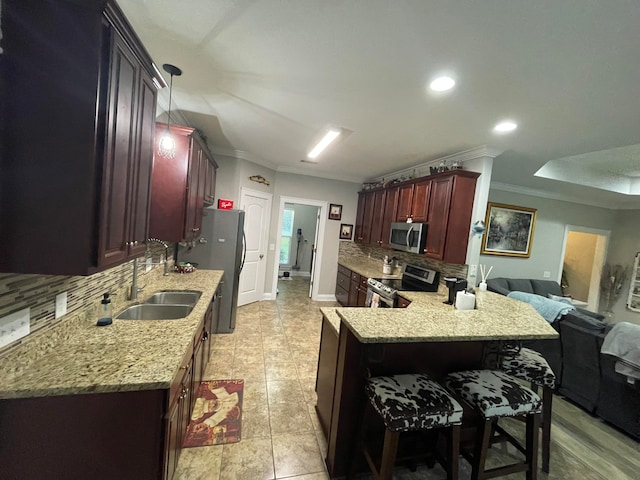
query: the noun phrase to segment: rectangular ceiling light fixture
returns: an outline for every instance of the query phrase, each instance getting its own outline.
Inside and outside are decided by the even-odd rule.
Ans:
[[[313,159],[319,156],[321,152],[327,148],[341,133],[339,129],[331,128],[325,135],[315,147],[308,153],[307,157]]]

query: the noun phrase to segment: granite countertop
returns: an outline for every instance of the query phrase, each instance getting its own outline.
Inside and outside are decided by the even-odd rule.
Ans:
[[[402,268],[395,268],[393,274],[382,274],[383,262],[379,260],[361,257],[347,258],[340,257],[337,263],[367,278],[379,278],[402,279]]]
[[[438,342],[525,339],[545,339],[558,338],[558,333],[535,310],[531,305],[488,291],[476,292],[476,309],[463,311],[442,303],[447,299],[446,288],[441,288],[438,293],[416,292],[398,292],[401,296],[412,302],[407,308],[384,309],[352,308],[337,308],[336,311],[344,323],[362,343]]]
[[[191,343],[222,277],[223,271],[198,270],[188,274],[171,273],[167,276],[157,275],[147,283],[144,294],[138,299],[142,301],[158,290],[195,290],[203,292],[201,298],[187,318],[172,320],[113,320],[113,325],[97,328],[95,315],[79,314],[62,322],[46,332],[37,332],[17,348],[0,358],[0,399],[37,397],[89,393],[163,389],[169,388]],[[133,302],[123,302],[114,313],[114,317],[120,311]]]
[[[323,315],[327,320],[336,333],[339,334],[340,330],[340,326],[341,320],[340,316],[337,313],[335,307],[330,308],[328,307],[320,308],[320,310]]]

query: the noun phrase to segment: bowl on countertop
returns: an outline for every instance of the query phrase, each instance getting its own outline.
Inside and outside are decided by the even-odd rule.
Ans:
[[[198,263],[188,262],[180,262],[176,264],[174,268],[176,272],[181,273],[190,273],[194,272],[197,268],[198,267]]]

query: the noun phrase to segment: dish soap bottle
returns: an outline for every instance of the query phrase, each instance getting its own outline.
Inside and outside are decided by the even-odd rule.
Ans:
[[[111,300],[109,297],[110,294],[108,292],[103,294],[103,298],[101,302],[99,313],[99,318],[97,322],[97,326],[104,326],[112,324],[112,309]]]

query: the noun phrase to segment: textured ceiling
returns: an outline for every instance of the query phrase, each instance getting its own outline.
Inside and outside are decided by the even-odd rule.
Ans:
[[[204,132],[214,152],[234,154],[283,171],[361,181],[484,144],[504,151],[494,162],[494,179],[497,184],[522,187],[525,191],[560,191],[579,202],[640,209],[640,195],[627,173],[640,171],[637,146],[640,142],[640,2],[636,0],[485,0],[481,1],[459,0],[295,0],[117,0],[158,65],[169,62],[183,68],[184,75],[174,80],[174,101],[186,121]],[[300,162],[329,124],[347,128],[351,134],[325,152],[315,165]],[[450,72],[458,79],[456,89],[447,95],[431,95],[424,86],[440,72]],[[497,136],[490,129],[502,118],[513,118],[520,126],[513,134]],[[549,179],[534,174],[551,160],[562,160],[545,168],[555,170]]]

